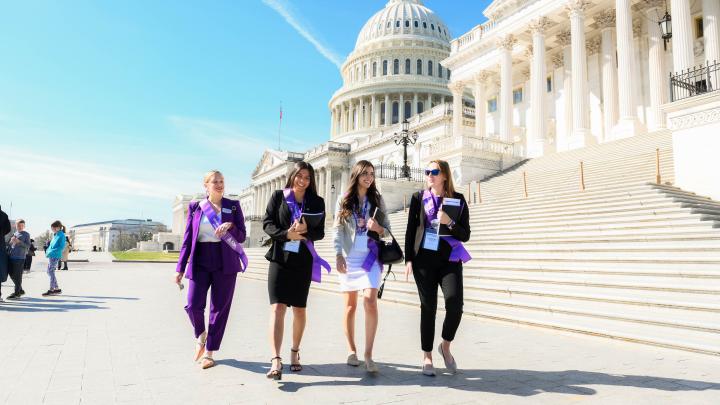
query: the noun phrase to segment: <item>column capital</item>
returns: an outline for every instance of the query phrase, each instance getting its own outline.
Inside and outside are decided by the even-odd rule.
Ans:
[[[448,87],[453,95],[453,97],[463,96],[461,95],[463,94],[465,87],[465,83],[461,82],[452,82],[450,83],[449,83]]]
[[[568,13],[569,17],[578,16],[584,16],[584,12],[588,9],[591,3],[587,0],[568,0],[565,8]]]
[[[507,50],[511,51],[516,43],[517,43],[517,39],[511,34],[499,39],[498,39],[496,44],[498,49],[503,50]]]
[[[521,72],[523,77],[526,81],[530,79],[531,73],[531,71],[528,67]]]
[[[529,59],[532,58],[533,54],[533,45],[529,45],[525,48],[524,53],[525,57]]]
[[[484,84],[487,80],[492,74],[492,73],[486,70],[482,70],[474,75],[473,74],[473,79],[476,84]]]
[[[557,41],[560,46],[569,46],[571,43],[571,32],[572,31],[568,30],[567,31],[563,31],[557,34]]]
[[[587,56],[592,55],[598,52],[600,48],[601,44],[601,38],[600,36],[596,36],[586,42],[586,44]]]
[[[643,31],[643,23],[642,19],[638,18],[632,21],[632,26],[633,36],[635,37],[639,37],[642,35]]]
[[[639,3],[645,5],[646,9],[663,8],[665,7],[665,0],[643,0]]]
[[[564,66],[564,56],[562,53],[558,53],[552,56],[552,62],[555,69],[559,68],[563,66]]]
[[[614,9],[607,9],[597,14],[593,17],[596,23],[600,29],[604,29],[611,28],[615,27],[616,23],[616,15]]]
[[[547,17],[542,17],[535,19],[531,20],[528,25],[528,28],[531,34],[544,34],[546,29],[549,27],[550,23]]]

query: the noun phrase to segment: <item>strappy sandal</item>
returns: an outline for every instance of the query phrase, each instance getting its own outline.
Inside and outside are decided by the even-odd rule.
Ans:
[[[282,378],[282,370],[283,366],[282,362],[282,358],[276,356],[271,359],[271,367],[270,371],[266,374],[267,379],[281,380]],[[274,370],[272,364],[274,360],[279,360],[279,368]]]
[[[203,357],[202,358],[201,365],[202,369],[207,369],[215,366],[216,364],[213,358],[209,356],[205,356]]]
[[[290,367],[290,371],[293,372],[299,372],[303,370],[303,366],[300,363],[295,364],[291,363]],[[300,361],[299,349],[292,349],[291,347],[291,352],[297,354],[297,358],[298,362]]]
[[[208,334],[204,333],[199,337],[199,340],[196,340],[196,350],[194,358],[194,361],[197,362],[202,358],[205,353],[206,349],[206,345],[207,335]]]

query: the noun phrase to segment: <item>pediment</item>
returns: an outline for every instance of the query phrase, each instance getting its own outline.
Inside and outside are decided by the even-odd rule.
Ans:
[[[283,163],[286,159],[286,155],[282,152],[270,149],[266,149],[264,153],[255,169],[252,174],[252,177],[254,177],[270,170],[275,167],[279,164]]]

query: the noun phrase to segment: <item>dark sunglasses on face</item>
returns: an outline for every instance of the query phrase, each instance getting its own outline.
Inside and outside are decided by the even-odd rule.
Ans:
[[[425,175],[428,176],[432,175],[433,176],[438,176],[440,173],[440,169],[435,169],[429,170],[431,169],[426,169],[425,171]]]

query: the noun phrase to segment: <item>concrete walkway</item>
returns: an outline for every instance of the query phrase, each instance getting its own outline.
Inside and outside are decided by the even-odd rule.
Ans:
[[[223,347],[216,355],[218,366],[204,371],[191,361],[194,344],[190,324],[184,311],[185,295],[171,281],[173,264],[75,263],[70,271],[57,272],[64,295],[44,298],[39,295],[49,287],[43,261],[37,260],[24,282],[25,296],[21,301],[0,303],[0,404],[93,404],[134,403],[138,404],[335,403],[611,404],[717,404],[720,397],[720,358],[464,317],[453,349],[462,372],[456,376],[442,375],[432,378],[420,375],[419,309],[384,303],[380,306],[380,325],[374,356],[382,371],[375,377],[366,375],[362,369],[345,366],[346,346],[341,326],[342,300],[340,295],[312,291],[309,302],[307,331],[300,351],[305,368],[302,374],[291,374],[287,368],[280,384],[265,378],[270,356],[267,334],[268,306],[265,283],[240,278]],[[360,342],[363,336],[362,310],[356,324]],[[287,337],[283,355],[289,364],[289,341]],[[11,281],[3,284],[4,297],[11,291]],[[436,357],[436,366],[442,366],[442,360]]]

